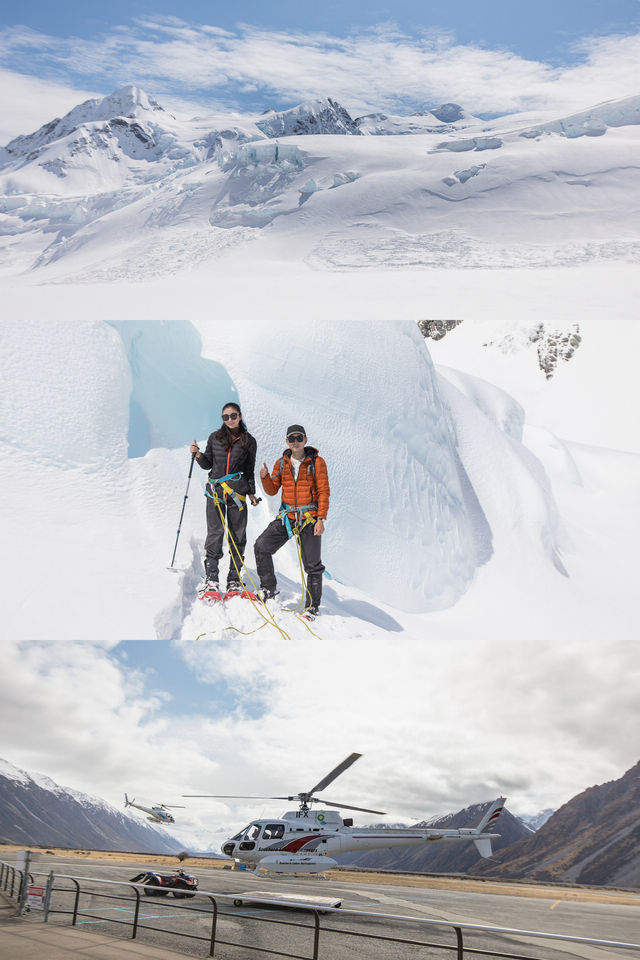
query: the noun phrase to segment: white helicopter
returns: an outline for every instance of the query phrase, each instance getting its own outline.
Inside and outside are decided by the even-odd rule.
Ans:
[[[356,761],[362,754],[352,753],[309,791],[286,797],[246,797],[246,799],[259,799],[299,801],[299,810],[286,812],[281,818],[256,820],[221,845],[222,852],[235,860],[253,865],[256,874],[260,868],[277,873],[319,873],[338,865],[332,855],[355,851],[403,847],[439,841],[473,841],[482,857],[490,857],[492,853],[491,840],[500,835],[486,831],[494,826],[507,801],[502,796],[493,802],[476,827],[459,829],[354,827],[352,818],[344,819],[336,812],[328,810],[311,811],[311,804],[324,802],[327,806],[383,815],[383,812],[318,799],[314,794],[327,786]],[[228,795],[183,795],[192,797],[241,798]]]
[[[175,824],[175,817],[167,811],[174,808],[184,809],[184,806],[171,805],[167,805],[163,803],[153,806],[149,808],[135,803],[135,798],[130,800],[125,792],[125,808],[132,807],[148,814],[147,819],[151,822],[163,824]]]

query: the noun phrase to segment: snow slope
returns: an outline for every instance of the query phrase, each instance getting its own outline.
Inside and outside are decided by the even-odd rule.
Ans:
[[[517,119],[477,134],[503,140],[463,165],[487,165],[466,181],[441,182],[463,168],[458,152],[442,148],[443,133],[396,136],[301,135],[274,142],[229,119],[210,140],[196,123],[206,156],[186,167],[183,152],[128,163],[120,182],[75,168],[56,194],[41,191],[37,165],[5,166],[3,273],[3,430],[1,450],[5,657],[2,709],[19,724],[12,756],[116,800],[127,777],[144,775],[150,795],[210,792],[282,793],[336,765],[346,747],[367,754],[356,781],[345,777],[344,802],[381,806],[404,820],[509,793],[514,811],[554,806],[592,780],[616,776],[633,758],[617,729],[637,722],[637,664],[633,634],[639,479],[635,373],[638,232],[634,204],[638,127],[630,123],[598,137],[519,137]],[[325,542],[325,615],[310,629],[293,614],[273,609],[274,625],[243,601],[208,610],[194,602],[204,540],[203,471],[191,481],[175,572],[167,572],[186,483],[191,439],[204,443],[224,402],[239,398],[263,463],[281,455],[286,424],[300,421],[329,464],[332,498]],[[580,347],[545,380],[530,332],[543,320],[549,330],[580,328]],[[204,824],[223,830],[259,814],[254,803],[194,807],[188,829]],[[283,599],[295,605],[301,588],[295,553],[286,549],[276,557]],[[445,316],[463,320],[442,341],[424,341],[416,321]],[[247,564],[253,572],[252,542],[277,509],[266,496],[250,514]],[[139,95],[134,117],[148,125],[148,105]],[[66,158],[71,130],[56,140]],[[54,732],[45,746],[36,733],[43,728]]]

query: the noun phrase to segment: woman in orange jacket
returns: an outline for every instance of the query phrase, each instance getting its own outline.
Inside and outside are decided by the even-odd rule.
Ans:
[[[321,561],[321,541],[329,506],[330,490],[326,464],[315,447],[306,446],[306,432],[300,424],[294,424],[288,428],[286,435],[287,448],[270,473],[265,462],[259,475],[266,494],[273,496],[281,489],[282,501],[279,516],[271,522],[255,542],[254,549],[257,571],[260,579],[262,600],[270,599],[278,593],[272,556],[294,535],[295,524],[298,524],[303,564],[307,579],[307,594],[305,606],[310,617],[317,616],[322,594],[322,576],[325,568]]]

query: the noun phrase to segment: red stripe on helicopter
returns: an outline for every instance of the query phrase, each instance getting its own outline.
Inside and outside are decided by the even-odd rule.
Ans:
[[[281,850],[295,853],[305,846],[306,844],[323,836],[323,834],[317,834],[315,835],[307,836],[295,839],[283,847]]]

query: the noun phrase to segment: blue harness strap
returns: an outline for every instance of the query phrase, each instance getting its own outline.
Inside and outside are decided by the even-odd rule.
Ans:
[[[228,485],[228,481],[234,481],[242,478],[242,472],[231,473],[219,478],[206,480],[205,495],[213,499],[215,503],[219,504],[222,502],[215,492],[215,486],[220,485],[225,494],[225,497],[230,496],[241,511],[243,508],[243,502],[247,498],[243,495],[239,494]]]
[[[286,528],[289,540],[293,537],[294,533],[288,514],[291,512],[295,514],[294,525],[297,532],[299,532],[310,523],[315,523],[316,518],[312,517],[309,511],[313,510],[317,510],[318,506],[315,502],[307,505],[299,506],[293,506],[287,505],[283,501],[278,517]],[[303,516],[305,517],[305,521],[300,525]]]

